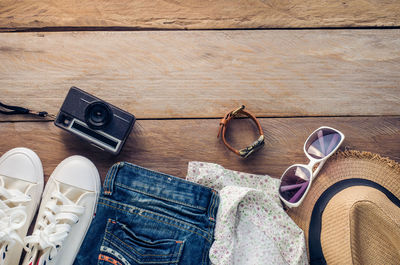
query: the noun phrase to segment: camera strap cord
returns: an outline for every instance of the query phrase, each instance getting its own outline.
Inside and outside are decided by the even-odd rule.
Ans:
[[[52,115],[45,111],[36,111],[28,109],[23,107],[7,105],[0,102],[0,114],[10,115],[27,114],[36,116],[41,117],[47,117],[55,119],[55,115]]]

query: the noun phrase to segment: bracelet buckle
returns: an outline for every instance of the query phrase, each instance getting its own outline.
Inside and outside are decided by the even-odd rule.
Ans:
[[[243,104],[242,106],[235,110],[231,112],[231,116],[234,117],[236,117],[239,113],[241,111],[245,109],[245,107]]]
[[[240,150],[239,151],[239,155],[244,158],[246,158],[251,154],[261,148],[265,143],[264,135],[261,135],[260,137],[249,146]]]

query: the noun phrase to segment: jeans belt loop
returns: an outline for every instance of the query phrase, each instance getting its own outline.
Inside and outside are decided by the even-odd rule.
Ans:
[[[215,222],[216,220],[217,210],[219,203],[219,196],[218,191],[214,190],[212,190],[212,193],[210,201],[211,201],[210,205],[209,206],[208,213],[209,219]]]
[[[105,196],[111,196],[113,191],[114,181],[117,174],[120,168],[123,167],[124,163],[122,162],[118,162],[111,167],[107,174],[104,182],[103,187],[104,192],[103,192]]]

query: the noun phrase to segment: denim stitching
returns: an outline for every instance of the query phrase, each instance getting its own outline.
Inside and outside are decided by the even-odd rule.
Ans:
[[[109,231],[106,231],[106,233],[107,233],[114,237],[120,242],[129,248],[133,250],[133,252],[134,252],[138,255],[145,257],[167,257],[174,256],[177,254],[161,255],[141,254],[141,253],[135,250],[135,249],[128,245],[119,238],[116,235]],[[176,244],[178,244],[177,242]]]
[[[195,231],[190,230],[180,226],[163,221],[147,216],[140,215],[136,213],[125,210],[117,207],[100,202],[98,202],[98,204],[102,204],[105,206],[107,206],[118,210],[123,211],[130,214],[133,214],[141,216],[145,218],[151,219],[165,224],[170,225],[183,230],[194,233],[202,237],[208,241],[210,242],[210,239],[203,235]],[[173,220],[177,222],[179,222],[189,226],[193,226],[189,224],[183,222],[179,220],[161,215],[157,214],[152,212],[152,214],[164,217],[165,218]],[[210,237],[210,234],[203,230],[197,227],[193,227],[205,233]],[[128,206],[132,208],[141,209],[135,207],[130,206]],[[148,212],[148,211],[143,209],[143,211]]]
[[[195,231],[190,230],[182,227],[180,227],[176,225],[172,224],[159,220],[156,219],[148,216],[146,216],[140,215],[146,218],[161,222],[169,225],[174,226],[178,228],[180,228],[187,231],[194,233],[204,238],[208,241],[211,241],[208,238],[203,235],[200,234]]]
[[[108,183],[109,183],[109,180],[114,170],[114,165],[109,172],[107,176],[106,181],[105,187],[106,191],[104,191],[108,194],[110,191]]]
[[[103,183],[103,191],[105,195],[107,190],[106,182],[107,184],[107,180],[109,176],[109,170],[106,175],[105,179]]]
[[[116,183],[115,185],[139,193],[159,199],[175,203],[179,204],[193,208],[199,209],[201,210],[205,210],[207,209],[200,206],[196,206],[188,204],[173,200],[157,196],[141,191],[137,190],[125,185],[120,183]]]
[[[133,257],[128,253],[124,250],[119,247],[119,246],[107,239],[104,239],[108,242],[115,247],[121,251],[129,257],[139,263],[141,262],[137,260],[137,259]],[[170,261],[157,261],[158,264],[166,263],[177,262],[179,261],[179,257],[178,256],[178,260]],[[154,264],[154,261],[148,261],[150,262],[142,261],[141,264]]]
[[[118,259],[125,265],[130,265],[127,259],[120,253],[114,248],[111,248],[107,246],[102,245],[100,249],[100,251],[109,255],[114,256]]]
[[[116,165],[115,169],[112,176],[111,177],[109,182],[111,183],[109,183],[111,194],[114,186],[114,182],[117,174],[120,168],[122,168],[124,166],[124,162],[118,162]]]
[[[111,241],[107,239],[104,240],[106,241],[111,245],[119,250],[129,257],[137,262],[139,261],[133,257],[128,253],[124,250],[122,249],[117,245]]]
[[[99,202],[100,205],[100,203],[106,206],[129,213],[129,214],[133,214],[159,222],[176,227],[180,229],[194,233],[202,237],[208,241],[211,241],[207,237],[195,231],[187,229],[183,227],[170,223],[153,218],[149,216],[140,215],[137,213],[128,211],[118,208],[114,206]],[[207,232],[197,227],[191,225],[182,221],[176,219],[151,212],[151,214],[153,214],[159,216],[182,223],[185,225],[187,225],[199,230],[207,234]],[[140,208],[132,207],[133,208],[141,210],[143,210],[143,212],[150,212],[148,211]],[[208,236],[210,237],[209,233]]]
[[[104,185],[104,191],[105,189],[104,193],[108,195],[110,192],[111,194],[111,192],[108,185],[109,181],[110,178],[115,168],[115,165],[113,165],[109,171],[106,177]]]
[[[218,194],[215,191],[213,194],[214,201],[211,213],[210,214],[214,221],[216,218],[216,210],[218,206],[219,198]]]
[[[163,255],[143,255],[139,252],[136,251],[131,247],[121,240],[120,239],[120,238],[110,231],[113,230],[110,228],[109,230],[109,224],[111,223],[115,224],[119,226],[121,226],[121,224],[115,220],[109,218],[108,221],[105,232],[110,234],[120,241],[122,243],[126,245],[127,247],[132,248],[132,250],[136,253],[141,256],[172,256],[175,254]],[[177,242],[176,244],[178,244]],[[122,231],[122,228],[121,229]]]
[[[206,247],[204,247],[203,251],[202,260],[202,264],[205,264],[205,259],[207,251],[206,252]],[[214,205],[214,192],[211,197],[211,206],[209,207],[209,211],[211,214],[211,210],[213,203]],[[212,235],[211,234],[211,227],[210,222],[206,222],[208,223],[208,234]],[[210,214],[207,216],[211,217]],[[209,241],[210,243],[212,242],[210,241]],[[212,238],[211,239],[212,241]]]
[[[211,210],[215,202],[214,201],[214,197],[212,193],[211,197],[211,201],[208,211],[208,213],[207,213],[210,218],[211,216]]]
[[[220,197],[218,193],[216,193],[216,205],[213,211],[213,216],[216,221],[219,206],[220,202]]]
[[[102,260],[97,259],[98,261],[97,260],[97,265],[101,265],[100,262]]]
[[[129,166],[129,167],[141,170],[143,169],[147,172],[152,173],[150,176],[146,174],[146,177],[150,177],[157,180],[154,175],[158,175],[158,174],[165,177],[173,177],[178,181],[181,183],[183,183],[198,186],[204,189],[210,190],[211,191],[212,189],[199,184],[194,182],[186,181],[182,179],[160,172],[152,170],[135,165],[128,162],[124,162],[124,165]]]
[[[108,242],[108,243],[122,252],[130,258],[134,260],[136,261],[134,262],[140,262],[135,258],[133,257],[128,253],[126,251],[122,249],[117,245],[111,241],[107,239],[104,240]]]
[[[107,255],[102,254],[100,253],[98,257],[98,259],[104,261],[108,263],[106,264],[122,265],[124,265],[116,259],[114,259],[114,258]]]
[[[209,261],[209,255],[210,247],[211,243],[208,245],[204,245],[203,255],[202,264],[209,264],[208,259]]]
[[[127,204],[122,203],[117,201],[106,198],[104,198],[104,197],[100,199],[108,201],[111,203],[114,203],[123,207],[124,208],[128,208],[133,209],[151,214],[161,217],[169,219],[191,227],[195,229],[199,230],[205,233],[207,233],[208,232],[198,227],[184,221],[171,217],[161,214],[145,209],[137,207]],[[106,206],[109,206],[117,209],[121,209],[120,208],[116,207],[106,203],[98,201],[100,202],[97,203],[100,203]],[[138,214],[132,212],[128,210],[128,211],[127,211],[123,209],[120,210],[130,213],[132,213],[138,215]]]
[[[204,264],[205,254],[206,250],[205,252],[205,249],[203,249],[203,252],[201,264]]]
[[[177,256],[178,260],[176,262],[177,265],[180,258],[184,243],[181,243],[180,246],[178,254],[178,258]]]
[[[101,246],[105,245],[104,244],[105,239],[106,241],[105,235],[106,237],[105,233],[104,233],[102,242],[100,246],[100,248],[101,250]],[[105,230],[106,229],[107,230],[109,223],[110,222],[107,222]],[[98,260],[97,265],[100,265],[100,260]],[[98,251],[101,252],[100,250]],[[109,218],[108,220],[110,220]]]
[[[214,212],[215,212],[214,208],[218,205],[218,196],[216,192],[214,191],[213,190],[212,197],[212,203],[209,210],[210,210],[210,214],[209,216],[212,220],[211,224],[209,224],[208,234],[213,235],[213,229],[215,225]],[[206,264],[208,263],[207,260],[208,255],[211,246],[205,246],[203,253],[202,264]],[[211,241],[209,241],[210,243],[211,245]],[[211,239],[212,241],[212,238]]]
[[[215,221],[215,210],[218,204],[218,196],[216,192],[213,192],[212,196],[213,200],[213,202],[210,208],[210,216],[213,221]]]
[[[113,186],[112,186],[116,175],[120,167],[121,162],[116,163],[113,167],[113,169],[112,173],[109,178],[107,185],[108,185],[110,195],[112,194]]]
[[[108,185],[110,193],[112,193],[113,189],[113,183],[118,171],[120,167],[120,162],[119,162],[114,165],[114,169],[111,176],[110,177],[108,183]]]

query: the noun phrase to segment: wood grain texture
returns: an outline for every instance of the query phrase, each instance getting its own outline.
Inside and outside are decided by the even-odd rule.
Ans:
[[[400,2],[395,0],[380,1],[370,0],[349,0],[343,1],[327,0],[323,1],[299,0],[284,1],[270,0],[207,1],[187,0],[183,1],[161,0],[148,1],[144,0],[97,1],[93,0],[72,1],[52,0],[37,1],[31,0],[14,1],[10,0],[2,0],[0,4],[0,29],[7,30],[54,27],[118,27],[172,29],[217,29],[240,28],[292,28],[315,27],[333,27],[400,26]]]
[[[278,178],[289,165],[296,163],[306,163],[306,157],[303,153],[303,144],[308,135],[314,130],[322,125],[329,125],[342,131],[347,136],[341,147],[375,152],[400,162],[400,116],[393,117],[359,117],[327,118],[277,118],[271,119],[265,118],[260,120],[266,137],[266,145],[257,153],[245,160],[240,158],[228,150],[216,136],[219,120],[215,119],[181,120],[159,120],[139,121],[121,153],[118,157],[114,157],[95,148],[48,122],[0,122],[0,154],[12,148],[22,146],[30,148],[37,152],[43,163],[46,180],[57,165],[66,157],[77,154],[86,156],[93,161],[98,168],[103,180],[109,167],[117,161],[128,161],[155,170],[183,178],[186,177],[187,163],[194,160],[218,163],[228,168],[241,171],[269,175]],[[232,145],[240,148],[245,146],[257,138],[256,128],[252,128],[253,123],[246,119],[234,120],[228,136]]]
[[[385,30],[328,30],[228,31],[80,32],[34,33],[0,33],[0,98],[4,103],[20,105],[53,113],[57,113],[70,86],[75,85],[134,114],[139,118],[197,118],[220,117],[227,111],[244,104],[256,115],[264,117],[297,116],[390,115],[400,115],[400,29]],[[0,115],[0,121],[11,119]]]

